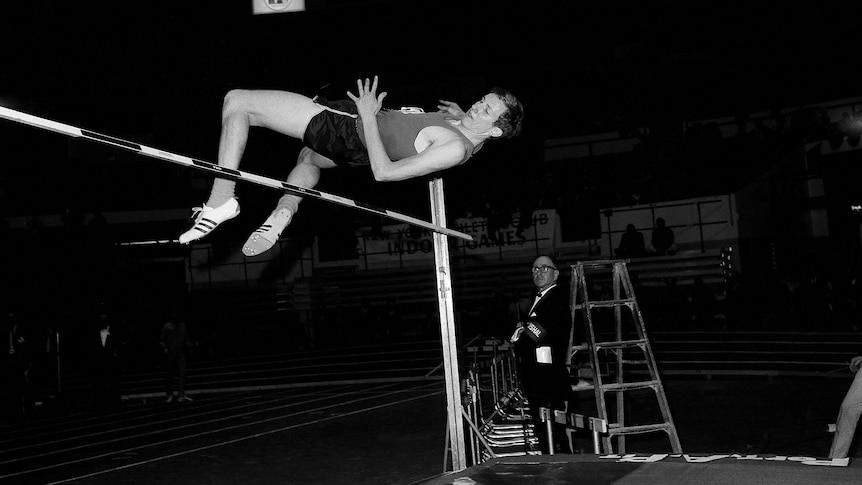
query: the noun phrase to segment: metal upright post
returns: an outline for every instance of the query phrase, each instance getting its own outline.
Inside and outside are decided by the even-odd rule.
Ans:
[[[57,379],[57,392],[58,396],[62,394],[62,381],[61,377],[62,373],[61,365],[60,344],[60,334],[59,330],[55,332],[55,349],[56,357]]]
[[[464,429],[462,417],[462,401],[461,397],[458,358],[451,279],[449,252],[447,236],[435,231],[433,237],[438,295],[438,301],[447,398],[448,422],[453,470],[458,471],[467,468]],[[445,203],[442,178],[435,178],[429,182],[432,223],[444,227],[446,223]]]

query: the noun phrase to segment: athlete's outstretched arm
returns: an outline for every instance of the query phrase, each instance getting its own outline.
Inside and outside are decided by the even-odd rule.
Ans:
[[[346,93],[356,104],[363,126],[366,144],[375,180],[380,181],[395,181],[404,180],[425,175],[449,168],[459,164],[464,158],[466,154],[466,149],[460,141],[456,140],[431,146],[419,154],[393,162],[387,154],[379,132],[376,116],[382,106],[382,101],[387,93],[383,92],[377,96],[378,79],[375,75],[373,83],[368,79],[357,81],[358,95]]]

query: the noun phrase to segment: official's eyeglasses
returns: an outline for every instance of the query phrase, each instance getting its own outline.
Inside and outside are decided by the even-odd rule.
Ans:
[[[548,265],[543,265],[541,266],[537,266],[532,268],[532,273],[535,274],[540,273],[545,274],[549,272],[551,270],[556,270],[556,268],[552,266]]]

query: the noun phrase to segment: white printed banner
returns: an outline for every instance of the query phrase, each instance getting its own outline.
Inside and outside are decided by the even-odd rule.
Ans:
[[[502,227],[489,227],[489,221],[485,218],[470,218],[458,219],[451,228],[471,235],[475,239],[470,242],[449,237],[452,255],[497,253],[501,251],[514,251],[537,247],[544,248],[553,247],[556,225],[556,212],[552,210],[542,210],[533,212],[530,225],[520,225],[520,215],[516,214]],[[434,249],[431,231],[402,224],[383,226],[380,230],[374,231],[368,227],[360,228],[357,234],[357,252],[360,258],[364,258],[369,262],[384,262],[433,257]]]

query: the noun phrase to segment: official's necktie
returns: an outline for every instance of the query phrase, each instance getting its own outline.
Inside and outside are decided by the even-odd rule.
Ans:
[[[534,299],[534,301],[528,312],[529,317],[532,313],[537,304],[540,300],[542,296],[541,292],[537,293]]]

